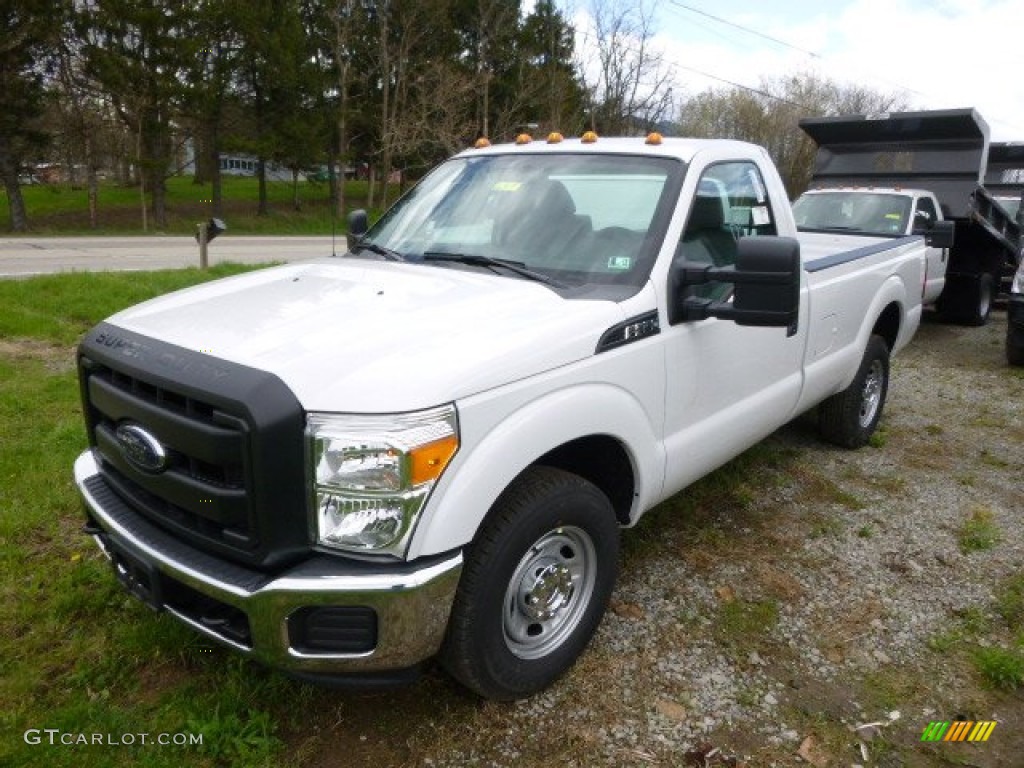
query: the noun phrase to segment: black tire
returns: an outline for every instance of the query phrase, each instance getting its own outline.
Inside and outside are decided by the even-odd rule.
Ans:
[[[876,429],[882,414],[887,393],[890,369],[888,345],[882,337],[873,334],[869,340],[860,367],[848,388],[824,401],[819,408],[819,433],[824,440],[846,448],[857,448],[866,444]]]
[[[947,288],[940,297],[936,306],[943,320],[961,325],[981,327],[988,323],[996,294],[996,283],[992,274],[985,272],[975,278],[963,277],[956,280],[947,278]]]
[[[585,648],[603,617],[617,577],[619,549],[619,526],[609,500],[596,486],[579,476],[551,467],[534,467],[525,471],[498,499],[468,550],[439,661],[453,677],[481,696],[496,700],[512,700],[538,693],[565,673]]]
[[[996,293],[994,276],[989,273],[984,273],[979,276],[975,290],[973,306],[966,318],[967,324],[980,327],[988,323]]]
[[[1009,329],[1006,337],[1006,345],[1005,350],[1007,363],[1012,366],[1024,366],[1024,335],[1019,333],[1017,339]]]

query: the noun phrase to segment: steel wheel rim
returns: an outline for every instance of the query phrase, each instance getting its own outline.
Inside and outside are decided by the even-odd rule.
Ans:
[[[881,402],[884,377],[884,369],[881,360],[874,360],[867,374],[862,391],[859,419],[859,425],[863,428],[869,427],[877,415]]]
[[[506,646],[516,657],[529,660],[543,657],[561,646],[580,624],[592,597],[596,580],[597,564],[596,549],[590,534],[574,525],[551,530],[536,541],[519,562],[508,584],[503,605],[503,633]]]

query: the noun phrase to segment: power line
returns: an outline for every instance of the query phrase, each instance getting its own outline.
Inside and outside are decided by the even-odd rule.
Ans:
[[[668,0],[671,5],[713,20],[719,23],[761,38],[824,62],[827,57],[816,52],[805,49],[788,42],[743,25],[712,14],[677,0]],[[890,86],[924,98],[928,98],[928,94],[923,93],[904,84],[881,76],[876,73],[865,72],[875,79],[885,83]]]
[[[681,63],[676,61],[663,62],[671,69],[677,70],[682,69],[722,83],[784,103],[797,107],[806,108],[806,105],[775,95],[761,89],[739,83]],[[596,45],[596,36],[585,30],[576,29],[574,34]],[[619,44],[621,49],[636,54],[641,54],[639,50],[628,45]]]
[[[821,55],[815,52],[800,47],[753,29],[730,21],[723,18],[686,4],[677,0],[669,0],[670,4],[713,20],[717,22],[734,28],[756,36],[782,46],[799,52],[817,59],[822,59]]]

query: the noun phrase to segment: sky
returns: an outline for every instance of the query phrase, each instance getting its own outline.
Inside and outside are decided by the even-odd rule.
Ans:
[[[688,96],[727,84],[698,74],[695,70],[735,83],[757,88],[762,78],[809,72],[842,82],[905,95],[912,109],[975,108],[990,128],[992,141],[1024,141],[1024,0],[713,0],[653,0],[655,43],[672,64],[676,80]],[[588,0],[576,0],[577,27],[581,27]]]

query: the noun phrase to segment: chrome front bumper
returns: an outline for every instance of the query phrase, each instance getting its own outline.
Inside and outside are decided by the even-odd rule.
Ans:
[[[433,656],[441,646],[462,567],[462,553],[432,559],[423,565],[401,564],[367,570],[367,563],[354,564],[326,556],[316,557],[273,577],[227,562],[186,545],[142,518],[107,487],[90,450],[78,457],[73,474],[94,526],[92,531],[99,546],[112,561],[126,587],[158,610],[165,610],[201,633],[271,666],[297,675],[316,678],[347,678],[406,670]],[[295,642],[295,623],[304,612],[326,608],[361,611],[376,618],[374,647],[356,652],[314,651]],[[204,615],[212,605],[214,613],[235,617],[249,631],[241,634]],[[187,599],[175,602],[166,598],[169,594],[187,595]],[[203,605],[203,612],[187,609],[182,606]],[[146,574],[144,578],[130,573],[134,568]],[[132,589],[142,581],[147,582],[147,588]]]

